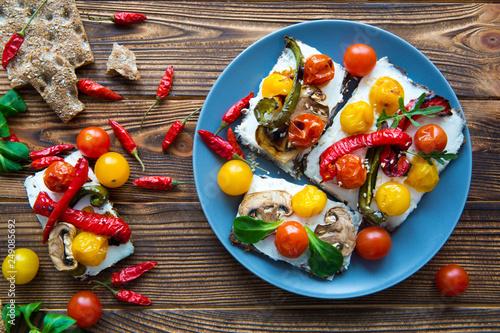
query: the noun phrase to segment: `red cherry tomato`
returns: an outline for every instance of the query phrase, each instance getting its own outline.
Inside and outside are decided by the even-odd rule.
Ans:
[[[65,192],[68,188],[72,181],[75,176],[76,172],[73,166],[67,162],[63,161],[58,161],[51,163],[44,172],[43,176],[43,180],[46,187],[50,190],[56,192]]]
[[[363,185],[366,179],[367,175],[367,171],[365,167],[363,160],[358,156],[353,154],[346,154],[340,158],[335,162],[335,166],[337,171],[337,182],[340,187],[347,189],[353,189],[358,188]]]
[[[102,129],[98,127],[89,127],[82,130],[79,134],[77,138],[77,147],[84,156],[91,158],[97,158],[109,151],[110,145],[110,138],[107,132]]]
[[[328,82],[335,77],[335,71],[334,64],[331,58],[323,54],[315,54],[308,58],[307,59],[304,65],[304,84],[309,85],[319,85],[324,84]]]
[[[469,277],[467,272],[461,266],[452,264],[442,267],[437,273],[435,279],[436,284],[438,288],[444,295],[449,296],[456,296],[464,292],[468,288],[469,282]]]
[[[89,327],[93,325],[98,322],[101,317],[102,313],[102,306],[100,301],[96,294],[90,291],[80,291],[71,297],[68,303],[67,308],[67,315],[76,320],[77,320],[76,325],[80,327]]]
[[[368,75],[372,71],[376,64],[377,60],[377,56],[375,51],[369,46],[362,44],[354,44],[349,47],[344,54],[343,60],[344,66],[349,73],[355,76],[363,76]]]
[[[321,118],[315,115],[309,114],[302,114],[294,118],[289,127],[288,136],[290,144],[295,147],[303,150],[308,148],[314,145],[319,139],[323,131],[325,124]]]
[[[416,131],[414,138],[414,142],[417,148],[424,153],[428,154],[435,150],[442,152],[446,148],[447,142],[447,135],[445,131],[439,126],[435,124],[429,124],[423,126]]]
[[[279,253],[284,256],[288,258],[296,258],[303,254],[307,249],[309,245],[309,241],[307,233],[303,225],[298,222],[294,221],[288,221],[283,223],[278,227],[275,238],[275,245]]]
[[[362,229],[358,234],[356,241],[356,249],[360,256],[368,260],[375,260],[380,259],[384,257],[388,254],[390,250],[392,245],[392,241],[390,236],[388,232],[381,227],[373,226]]]

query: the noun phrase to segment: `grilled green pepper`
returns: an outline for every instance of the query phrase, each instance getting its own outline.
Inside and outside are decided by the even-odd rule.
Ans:
[[[89,185],[87,186],[83,186],[77,193],[73,198],[69,205],[70,206],[74,205],[82,198],[86,195],[91,193],[90,201],[91,205],[95,207],[101,207],[109,198],[109,194],[108,190],[104,187],[100,185]]]

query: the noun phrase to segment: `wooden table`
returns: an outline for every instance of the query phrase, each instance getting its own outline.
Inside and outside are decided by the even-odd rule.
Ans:
[[[100,126],[112,134],[107,119],[112,118],[124,125],[136,140],[147,169],[145,174],[112,136],[112,150],[124,154],[130,162],[132,179],[147,175],[169,175],[178,179],[192,180],[192,145],[197,115],[189,120],[185,131],[168,154],[162,154],[161,143],[169,126],[202,104],[214,82],[230,61],[252,43],[277,29],[301,22],[320,19],[343,19],[368,23],[394,33],[417,47],[441,70],[457,94],[467,119],[473,147],[473,172],[469,196],[462,216],[450,238],[433,259],[411,277],[388,289],[368,296],[342,300],[313,299],[289,293],[265,282],[240,265],[221,244],[210,227],[200,205],[194,185],[185,185],[167,193],[139,189],[130,183],[110,191],[117,211],[132,228],[136,253],[116,265],[117,269],[148,260],[158,260],[159,266],[128,287],[150,297],[153,303],[149,308],[120,303],[103,289],[97,291],[104,308],[102,319],[87,331],[96,332],[260,331],[309,332],[352,331],[500,331],[500,228],[498,215],[500,208],[500,130],[500,5],[488,3],[353,2],[337,3],[321,1],[272,2],[148,1],[77,1],[95,58],[95,63],[77,71],[78,77],[93,79],[123,95],[126,101],[112,103],[81,96],[87,109],[66,125],[62,123],[32,88],[20,90],[29,108],[28,113],[9,118],[9,125],[22,141],[33,150],[64,143],[75,143],[78,132],[88,126]],[[40,226],[28,203],[23,183],[30,170],[16,173],[0,175],[0,227],[3,231],[0,240],[1,258],[5,257],[7,249],[6,227],[9,219],[16,219],[16,246],[32,248],[40,257],[40,268],[37,277],[29,284],[16,287],[16,304],[43,301],[43,311],[64,313],[69,299],[75,292],[90,289],[89,285],[55,270],[41,239]],[[114,41],[132,48],[137,57],[142,79],[135,83],[104,75],[106,63]],[[438,268],[451,263],[459,264],[469,272],[471,282],[468,291],[457,297],[445,297],[435,288],[434,277]],[[109,12],[137,11],[148,15],[148,21],[131,28],[88,21],[85,14],[96,15]],[[143,129],[139,130],[140,117],[154,99],[159,80],[169,64],[175,67],[175,81],[169,98],[151,112]],[[0,94],[6,93],[10,88],[5,71],[0,71]],[[8,284],[2,279],[0,286],[0,300],[7,302]],[[43,313],[35,315],[33,321],[41,325]],[[99,277],[106,280],[113,270],[106,270]]]

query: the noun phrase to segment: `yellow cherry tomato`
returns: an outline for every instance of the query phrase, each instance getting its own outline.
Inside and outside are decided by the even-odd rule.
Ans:
[[[121,186],[127,181],[129,177],[130,171],[129,165],[127,161],[123,156],[118,153],[114,152],[109,152],[100,156],[96,162],[95,167],[95,174],[97,178],[101,184],[107,187],[114,188]]]
[[[2,264],[2,272],[5,278],[10,282],[19,285],[25,284],[31,281],[36,275],[38,271],[39,267],[39,259],[36,253],[30,249],[24,248],[19,248],[7,255]]]
[[[375,83],[373,87],[370,89],[369,96],[369,100],[375,112],[381,113],[384,109],[387,115],[392,115],[396,113],[399,109],[399,98],[402,97],[404,98],[404,89],[398,81],[388,77],[380,77]]]
[[[379,209],[383,212],[390,216],[400,215],[407,211],[410,206],[411,200],[411,195],[408,189],[405,185],[396,182],[390,181],[381,185],[376,192],[375,199]]]
[[[278,73],[273,73],[264,79],[262,86],[262,96],[265,97],[286,96],[291,91],[293,84],[293,80],[288,77]]]
[[[435,165],[431,165],[423,158],[419,156],[414,156],[411,162],[411,167],[408,173],[407,179],[405,180],[405,184],[414,188],[419,192],[425,193],[432,191],[439,181],[439,175],[437,169]]]
[[[97,266],[101,264],[106,257],[108,246],[108,240],[106,237],[100,236],[90,232],[81,232],[74,238],[72,247],[73,255],[76,261],[80,264],[87,266]]]
[[[292,210],[300,216],[308,218],[313,216],[321,212],[325,207],[327,203],[327,197],[325,193],[316,187],[308,184],[305,188],[295,194],[292,198]]]
[[[373,109],[370,104],[364,101],[360,101],[348,104],[342,111],[340,115],[340,123],[343,131],[350,135],[360,134],[364,133],[370,129],[373,124],[374,118],[374,114]]]
[[[253,177],[253,173],[251,169],[248,164],[242,161],[238,160],[232,160],[225,163],[221,168],[218,174],[217,180],[220,188],[226,194],[235,196],[240,195],[246,192],[249,188],[252,182]]]

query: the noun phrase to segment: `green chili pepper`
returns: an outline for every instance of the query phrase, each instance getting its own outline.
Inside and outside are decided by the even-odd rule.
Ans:
[[[274,98],[262,98],[257,104],[254,110],[255,116],[260,125],[270,128],[278,128],[287,122],[293,112],[300,98],[302,86],[301,81],[302,83],[304,72],[304,65],[303,56],[299,47],[295,39],[285,36],[284,39],[286,44],[286,48],[288,48],[292,51],[296,61],[296,69],[294,73],[294,78],[292,88],[291,90],[285,99],[281,110],[278,109],[278,106]]]
[[[29,149],[22,143],[18,142],[4,141],[0,141],[0,154],[6,158],[15,161],[23,161],[29,159]]]
[[[0,173],[4,173],[16,171],[21,170],[22,168],[20,164],[4,157],[5,156],[0,155]]]
[[[73,198],[69,204],[69,206],[73,206],[82,198],[87,194],[91,194],[90,201],[91,205],[95,207],[101,207],[109,198],[109,194],[108,190],[104,187],[100,185],[92,185],[90,186],[83,186],[77,193]]]
[[[10,89],[5,95],[0,98],[0,110],[4,117],[10,116],[19,112],[24,112],[27,110],[27,106],[19,93],[16,89]]]

